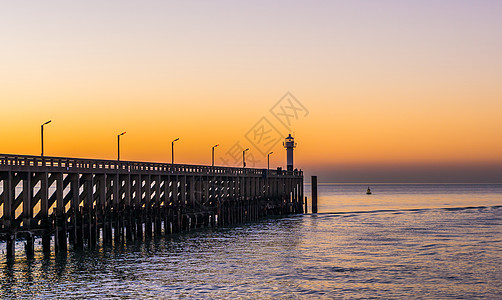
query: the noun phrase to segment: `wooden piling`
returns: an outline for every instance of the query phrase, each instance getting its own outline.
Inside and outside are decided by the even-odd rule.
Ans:
[[[44,226],[48,229],[44,230],[42,237],[42,252],[45,254],[50,254],[51,248],[51,233],[49,229],[48,228],[50,227],[49,224],[45,224]]]
[[[317,176],[312,176],[311,181],[312,199],[312,213],[318,213],[317,196],[318,196],[317,191]]]
[[[35,253],[34,242],[34,236],[32,232],[28,232],[26,237],[25,246],[25,252],[27,257],[29,258],[33,258]]]
[[[12,233],[7,234],[6,241],[6,255],[8,259],[13,259],[15,256],[15,249],[16,233],[14,232],[10,232]]]

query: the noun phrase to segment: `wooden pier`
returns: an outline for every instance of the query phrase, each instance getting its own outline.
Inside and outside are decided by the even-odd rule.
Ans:
[[[6,256],[11,259],[15,254],[15,240],[25,240],[25,251],[28,256],[34,256],[34,239],[41,236],[42,249],[43,253],[50,253],[51,249],[57,252],[67,252],[69,244],[74,249],[94,249],[101,245],[119,244],[128,241],[141,240],[145,237],[165,235],[201,227],[229,225],[257,220],[266,216],[299,213],[303,213],[303,172],[298,170],[291,171],[175,164],[52,157],[0,154],[0,240],[6,242]]]

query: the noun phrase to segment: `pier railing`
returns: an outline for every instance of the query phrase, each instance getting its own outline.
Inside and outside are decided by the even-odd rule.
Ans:
[[[107,172],[115,170],[121,172],[128,173],[132,172],[137,173],[160,173],[164,174],[193,173],[210,175],[238,175],[242,176],[249,175],[261,176],[265,175],[270,176],[304,176],[301,170],[290,171],[273,169],[246,168],[181,164],[175,164],[152,162],[124,161],[59,157],[18,155],[6,154],[0,154],[0,170],[32,170],[43,169],[58,172],[56,171],[67,172],[69,171],[82,173],[102,171]]]

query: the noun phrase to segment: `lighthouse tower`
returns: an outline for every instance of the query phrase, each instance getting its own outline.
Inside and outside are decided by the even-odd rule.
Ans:
[[[294,138],[293,138],[290,133],[288,137],[286,137],[285,142],[283,142],[284,147],[287,149],[287,170],[289,171],[293,171],[293,150],[296,146],[296,143],[294,142]]]

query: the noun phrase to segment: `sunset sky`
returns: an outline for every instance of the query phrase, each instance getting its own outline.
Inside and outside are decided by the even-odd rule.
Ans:
[[[232,159],[239,147],[250,148],[249,155],[255,160],[247,165],[262,168],[267,166],[266,152],[273,151],[270,167],[285,166],[285,152],[281,141],[291,132],[296,139],[295,166],[304,170],[307,176],[318,175],[321,182],[501,182],[502,175],[502,1],[153,1],[2,1],[0,8],[0,104],[0,153],[40,155],[40,124],[52,120],[45,128],[45,155],[116,159],[117,134],[127,131],[121,140],[121,159],[128,160],[171,162],[171,140],[180,137],[175,146],[176,163],[211,164],[211,146],[216,145],[216,165],[240,165],[242,160]],[[281,107],[294,116],[285,125],[276,116]],[[294,111],[283,105],[290,100],[302,109]],[[269,137],[256,135],[263,128]]]

